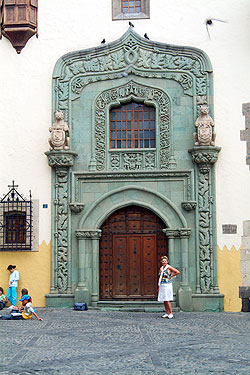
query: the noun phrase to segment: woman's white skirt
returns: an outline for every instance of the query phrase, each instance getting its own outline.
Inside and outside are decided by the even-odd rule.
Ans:
[[[158,299],[158,301],[162,302],[167,301],[172,301],[173,299],[173,288],[172,283],[168,283],[166,284],[161,284],[159,288]]]

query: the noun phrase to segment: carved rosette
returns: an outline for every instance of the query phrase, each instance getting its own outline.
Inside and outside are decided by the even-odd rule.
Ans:
[[[198,202],[199,224],[199,248],[200,270],[200,285],[202,293],[208,293],[212,292],[213,273],[213,265],[212,226],[212,210],[211,206],[213,203],[213,197],[210,189],[211,183],[211,169],[213,164],[217,161],[219,152],[221,148],[220,147],[206,146],[198,146],[188,151],[192,154],[193,162],[198,165]]]
[[[159,153],[160,163],[160,169],[167,169],[169,165],[170,153],[170,102],[168,97],[164,91],[135,83],[134,81],[131,81],[123,86],[105,91],[98,96],[95,102],[95,149],[96,167],[98,171],[105,170],[106,164],[106,131],[108,127],[106,122],[107,120],[106,112],[110,105],[115,104],[125,98],[130,99],[131,97],[140,99],[144,101],[149,101],[154,103],[159,110],[160,149]],[[119,161],[118,152],[115,156],[111,156],[111,168],[115,171],[118,167]],[[152,155],[147,152],[145,165],[147,169],[151,169],[153,164]],[[123,165],[124,169],[131,169],[131,162],[126,163],[125,158],[130,159],[129,153],[123,155]],[[137,169],[141,169],[142,158],[139,153],[134,157]]]
[[[87,239],[96,240],[94,239],[98,240],[100,239],[102,232],[102,230],[98,229],[93,229],[85,230],[79,229],[75,231],[76,235],[76,238],[77,236],[78,240],[85,240]]]
[[[48,164],[55,170],[54,177],[54,208],[52,216],[54,236],[53,240],[54,244],[56,261],[56,266],[54,278],[54,286],[56,291],[63,294],[68,293],[68,241],[69,235],[68,233],[69,207],[68,203],[69,199],[69,168],[74,164],[74,158],[77,154],[70,151],[50,151],[45,153],[48,158]]]

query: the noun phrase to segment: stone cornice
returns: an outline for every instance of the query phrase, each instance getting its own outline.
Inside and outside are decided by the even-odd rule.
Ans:
[[[85,171],[79,172],[73,172],[74,176],[78,179],[102,179],[107,178],[116,180],[121,178],[128,179],[133,178],[131,179],[139,178],[137,179],[144,178],[160,178],[183,177],[188,177],[192,175],[192,170],[183,170],[179,169],[177,170],[165,170],[164,172],[160,170],[150,171],[138,171],[134,172],[128,171],[112,171],[108,172],[104,171],[84,172]]]

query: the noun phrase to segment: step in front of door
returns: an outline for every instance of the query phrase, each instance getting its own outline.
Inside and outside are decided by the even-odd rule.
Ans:
[[[111,311],[142,312],[164,312],[164,306],[162,302],[154,301],[100,301],[97,303],[97,307],[102,311]],[[172,308],[174,312],[179,311],[179,309],[176,305],[175,301],[172,302]]]

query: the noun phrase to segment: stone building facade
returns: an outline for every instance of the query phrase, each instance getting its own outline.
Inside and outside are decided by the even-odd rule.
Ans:
[[[20,245],[0,248],[0,284],[6,293],[8,286],[8,264],[15,264],[20,273],[18,292],[27,287],[36,306],[72,306],[73,302],[85,300],[91,305],[110,308],[121,302],[125,305],[131,303],[154,307],[156,303],[156,283],[160,256],[167,253],[173,266],[180,269],[181,275],[174,280],[175,305],[184,310],[201,311],[240,311],[239,286],[243,285],[247,262],[242,246],[243,222],[249,219],[249,200],[250,176],[245,161],[245,144],[240,141],[239,130],[244,128],[241,104],[248,102],[250,79],[248,63],[250,56],[248,35],[250,11],[248,1],[221,1],[207,0],[205,5],[198,0],[186,1],[142,0],[140,11],[128,12],[122,0],[91,1],[73,0],[19,2],[6,3],[8,17],[12,17],[11,7],[21,7],[19,23],[24,14],[22,6],[27,4],[38,9],[38,26],[26,44],[18,54],[3,32],[0,42],[1,122],[1,196],[9,195],[9,186],[15,185],[22,198],[32,197],[32,240],[29,248]],[[4,244],[11,236],[11,226],[6,225],[12,214],[0,209],[0,244]],[[145,128],[129,130],[129,115],[143,116]],[[126,129],[120,129],[119,116],[126,117]],[[201,107],[208,118],[199,121]],[[16,213],[16,221],[21,223],[20,213]],[[0,16],[3,31],[4,16]],[[139,116],[136,126],[141,127]]]

